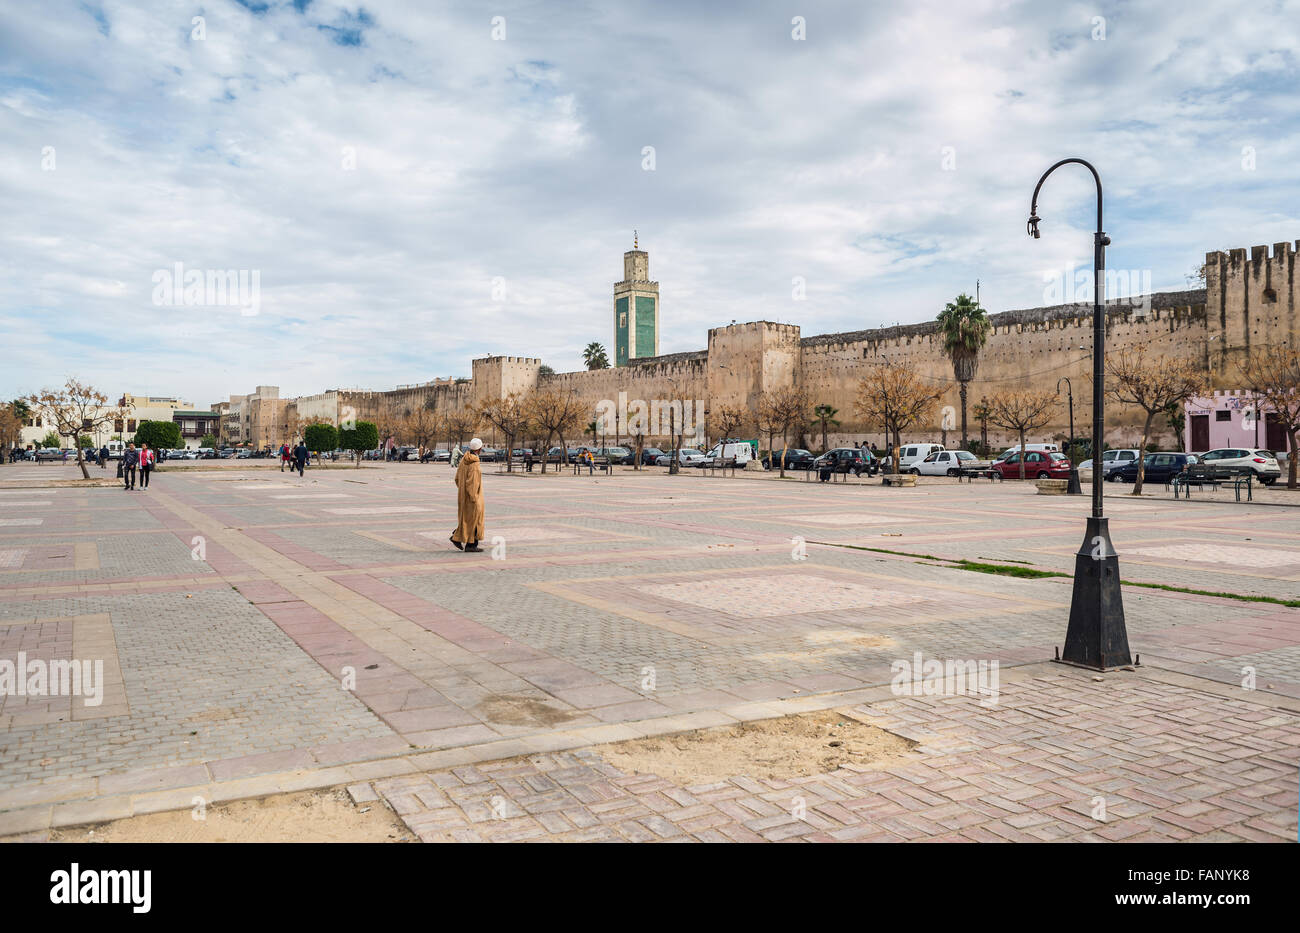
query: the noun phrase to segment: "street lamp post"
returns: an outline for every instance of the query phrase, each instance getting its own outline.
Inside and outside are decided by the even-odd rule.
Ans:
[[[1092,483],[1092,510],[1086,524],[1085,538],[1077,554],[1069,622],[1061,661],[1096,670],[1107,670],[1131,664],[1123,607],[1118,559],[1108,531],[1108,520],[1103,513],[1103,489],[1098,470],[1094,469]],[[1090,163],[1081,159],[1072,158],[1058,161],[1041,176],[1034,190],[1027,230],[1031,238],[1039,238],[1037,203],[1040,190],[1049,175],[1064,164],[1079,163],[1093,174],[1097,191],[1097,224],[1094,236],[1093,383],[1092,445],[1095,465],[1102,446],[1104,428],[1105,320],[1104,316],[1105,248],[1111,242],[1103,230],[1103,191],[1099,174]]]
[[[1075,438],[1075,432],[1073,414],[1073,407],[1072,384],[1069,377],[1061,377],[1058,382],[1056,391],[1059,397],[1060,384],[1064,381],[1067,387],[1069,419],[1069,444],[1071,455],[1070,459],[1071,465],[1067,494],[1082,495],[1079,477],[1077,459],[1077,452],[1074,448]]]

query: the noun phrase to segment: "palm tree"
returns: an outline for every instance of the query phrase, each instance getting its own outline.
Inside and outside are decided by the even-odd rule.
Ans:
[[[840,426],[840,422],[834,418],[839,410],[828,404],[820,404],[814,407],[815,420],[820,421],[822,437],[822,453],[826,452],[827,448],[827,433],[828,425]]]
[[[583,352],[583,358],[588,370],[595,370],[609,368],[609,364],[605,348],[598,342],[593,341],[587,345]]]
[[[956,297],[955,302],[949,303],[938,316],[944,351],[952,361],[955,378],[960,384],[962,448],[968,448],[967,429],[967,385],[974,377],[977,369],[979,353],[986,344],[992,328],[985,311],[976,300],[963,293]]]
[[[598,422],[594,421],[589,422],[585,430],[587,434],[590,434],[593,442],[593,448],[597,446]]]

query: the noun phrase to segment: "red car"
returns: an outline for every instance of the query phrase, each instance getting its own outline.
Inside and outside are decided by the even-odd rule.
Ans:
[[[1024,478],[1029,479],[1051,478],[1056,479],[1066,479],[1070,476],[1071,462],[1063,453],[1030,450],[1024,454]],[[1021,452],[1012,453],[1006,460],[994,463],[992,469],[997,471],[1003,479],[1019,479],[1021,466],[1020,462]]]

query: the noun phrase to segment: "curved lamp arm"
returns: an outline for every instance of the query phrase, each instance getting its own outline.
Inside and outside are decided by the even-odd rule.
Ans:
[[[1102,184],[1098,173],[1094,166],[1085,160],[1077,158],[1067,158],[1059,161],[1046,170],[1039,180],[1034,190],[1031,202],[1031,214],[1028,220],[1027,229],[1027,234],[1036,239],[1040,236],[1038,226],[1041,219],[1037,214],[1037,200],[1042,186],[1048,177],[1057,169],[1066,164],[1076,163],[1085,166],[1092,174],[1096,183],[1097,195],[1097,233],[1102,234],[1103,202]]]

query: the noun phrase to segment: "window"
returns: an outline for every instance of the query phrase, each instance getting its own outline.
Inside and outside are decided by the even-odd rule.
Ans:
[[[127,432],[135,432],[137,429],[137,423],[135,419],[128,419],[127,424]]]
[[[1231,422],[1231,412],[1226,410],[1220,410],[1215,412],[1215,418],[1216,422]]]

